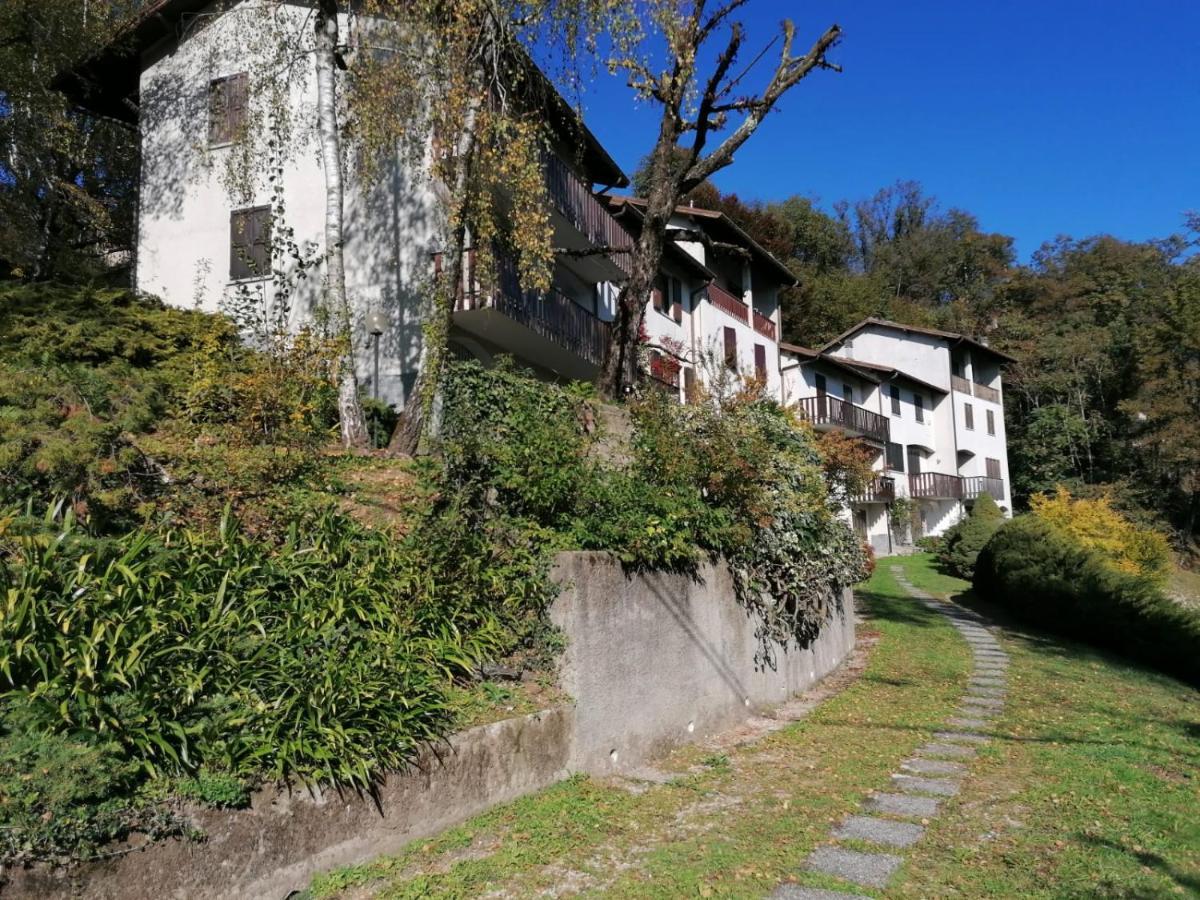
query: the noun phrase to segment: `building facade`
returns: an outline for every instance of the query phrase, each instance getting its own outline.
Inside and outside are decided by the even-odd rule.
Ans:
[[[962,518],[981,494],[988,493],[1008,516],[1012,507],[1002,400],[1002,368],[1011,358],[966,335],[909,326],[880,319],[865,319],[818,351],[784,345],[783,381],[785,400],[818,429],[838,428],[861,439],[874,451],[873,466],[878,475],[862,495],[850,498],[848,512],[858,533],[881,554],[901,551],[922,535],[938,536]]]

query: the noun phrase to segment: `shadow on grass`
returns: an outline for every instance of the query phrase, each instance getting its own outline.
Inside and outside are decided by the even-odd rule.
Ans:
[[[1131,857],[1144,867],[1155,870],[1168,878],[1181,888],[1192,894],[1200,894],[1200,878],[1181,871],[1160,855],[1144,850],[1131,848],[1107,839],[1086,833],[1077,833],[1076,838],[1082,844],[1113,850]],[[1160,897],[1160,893],[1141,892],[1133,894],[1122,892],[1119,896],[1143,898]]]

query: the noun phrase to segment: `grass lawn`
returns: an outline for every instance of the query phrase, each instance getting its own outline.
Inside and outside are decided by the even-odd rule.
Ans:
[[[815,886],[837,886],[817,876],[798,875],[803,858],[873,789],[887,786],[889,773],[950,713],[965,688],[969,662],[965,644],[943,619],[906,597],[882,563],[858,597],[871,617],[860,633],[873,646],[864,675],[799,721],[745,746],[682,749],[659,766],[671,777],[663,784],[577,778],[490,812],[405,852],[319,877],[310,890],[315,897],[418,897],[529,896],[553,888],[555,893],[621,897],[762,897],[788,877]],[[1173,681],[1090,651],[1013,628],[1001,637],[1012,656],[1009,709],[996,725],[1000,739],[983,749],[963,790],[913,849],[888,896],[907,897],[1158,897],[1200,893],[1200,694]],[[965,583],[937,573],[926,556],[900,560],[914,584],[941,595],[957,594]]]

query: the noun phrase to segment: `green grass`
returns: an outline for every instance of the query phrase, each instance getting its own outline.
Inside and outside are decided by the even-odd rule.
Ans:
[[[782,880],[846,889],[833,880],[798,874],[804,857],[874,788],[884,787],[898,764],[951,710],[964,689],[968,666],[966,646],[944,620],[906,597],[888,570],[902,564],[913,584],[935,594],[956,595],[967,585],[937,572],[928,556],[883,561],[859,598],[873,616],[861,633],[867,641],[878,638],[864,676],[799,722],[745,747],[683,748],[663,764],[674,780],[636,793],[617,783],[580,777],[494,810],[400,854],[319,877],[311,889],[317,897],[473,897],[493,892],[527,897],[542,891],[609,897],[764,897]],[[1200,894],[1200,693],[1118,659],[1006,624],[1000,638],[1012,655],[1009,710],[995,723],[999,739],[983,749],[963,790],[912,851],[888,897],[1168,897]]]

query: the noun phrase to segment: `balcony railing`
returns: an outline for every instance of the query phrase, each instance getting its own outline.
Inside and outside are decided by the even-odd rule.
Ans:
[[[1000,392],[986,385],[975,383],[956,375],[951,374],[951,384],[952,390],[994,403],[1000,403]]]
[[[1003,478],[987,476],[969,476],[963,478],[963,499],[977,499],[981,494],[986,493],[996,500],[1004,499],[1004,483]]]
[[[773,341],[776,341],[776,326],[774,321],[758,312],[757,310],[752,310],[754,330]]]
[[[922,499],[963,499],[963,479],[956,475],[929,472],[909,475],[909,493],[911,497]]]
[[[798,400],[796,406],[799,415],[816,427],[835,427],[885,445],[889,439],[889,423],[887,418],[841,399],[827,395],[819,395]]]
[[[886,476],[880,476],[872,480],[865,488],[862,493],[851,496],[851,503],[889,503],[893,501],[896,495],[894,478]]]
[[[628,276],[631,266],[632,237],[624,227],[595,196],[587,185],[555,154],[548,153],[543,157],[546,187],[552,202],[562,215],[595,246],[611,248],[610,258]]]
[[[749,324],[749,306],[731,293],[712,282],[707,288],[708,297],[714,306],[745,323]]]
[[[554,287],[546,291],[521,290],[517,268],[510,258],[496,255],[495,289],[485,290],[477,279],[475,250],[465,252],[462,283],[456,292],[455,311],[492,309],[523,325],[535,333],[565,348],[593,365],[602,365],[609,341],[609,325]],[[434,254],[435,272],[442,272],[442,254]]]

